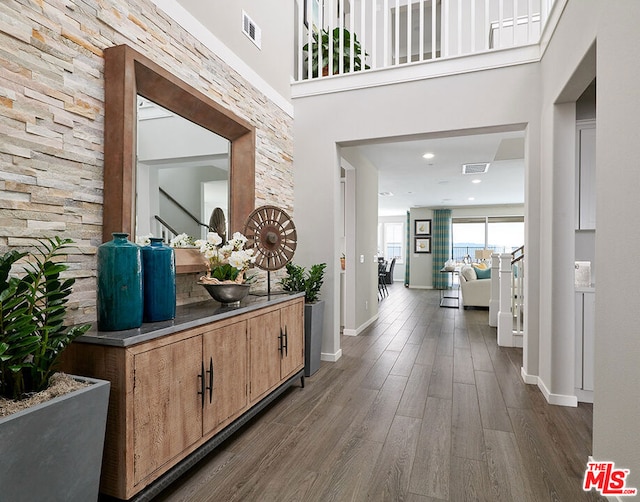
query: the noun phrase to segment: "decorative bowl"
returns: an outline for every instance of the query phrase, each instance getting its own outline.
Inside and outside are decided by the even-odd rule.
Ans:
[[[249,294],[250,284],[238,284],[232,283],[216,284],[197,282],[205,288],[212,298],[220,303],[224,306],[239,306],[241,300],[245,298]]]

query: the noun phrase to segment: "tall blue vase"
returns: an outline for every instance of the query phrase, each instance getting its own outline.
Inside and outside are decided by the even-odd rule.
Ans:
[[[98,329],[102,331],[116,331],[137,328],[142,325],[143,317],[143,281],[141,248],[127,239],[128,233],[113,233],[113,240],[99,246],[97,254],[97,311]]]
[[[142,247],[144,295],[144,322],[150,322],[174,319],[176,311],[176,291],[175,260],[174,249],[164,244],[161,238],[151,237],[149,246]]]

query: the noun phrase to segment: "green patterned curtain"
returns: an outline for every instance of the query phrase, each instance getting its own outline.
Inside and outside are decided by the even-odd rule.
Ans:
[[[407,288],[410,284],[410,239],[410,229],[411,231],[410,222],[410,213],[411,212],[407,211],[406,226],[406,236],[405,259],[405,275],[404,284]]]
[[[431,244],[432,250],[433,289],[446,289],[449,285],[449,274],[439,273],[444,266],[445,262],[450,258],[451,254],[450,242],[451,238],[451,217],[452,211],[449,209],[439,209],[434,210],[432,230],[432,240]]]

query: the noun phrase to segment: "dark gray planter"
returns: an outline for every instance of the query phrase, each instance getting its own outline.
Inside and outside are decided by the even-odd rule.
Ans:
[[[0,471],[0,499],[16,501],[57,500],[85,502],[97,500],[98,496],[109,394],[110,382],[82,377],[73,377],[93,384],[87,387],[0,419],[0,455],[3,459]]]
[[[305,303],[305,367],[304,372],[305,378],[312,375],[320,368],[321,351],[323,328],[324,306],[324,300],[320,300],[314,303]]]

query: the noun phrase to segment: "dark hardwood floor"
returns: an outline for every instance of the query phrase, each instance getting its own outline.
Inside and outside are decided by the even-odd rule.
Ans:
[[[156,499],[163,501],[350,501],[373,500],[423,502],[439,500],[534,501],[558,501],[605,500],[581,490],[582,477],[591,448],[592,406],[583,404],[575,408],[549,406],[537,388],[523,383],[520,377],[522,350],[497,347],[495,328],[488,327],[488,311],[438,308],[438,291],[410,290],[397,283],[389,287],[390,295],[381,301],[378,321],[358,337],[342,337],[343,357],[336,363],[322,363],[321,369],[306,381],[305,389],[294,386],[257,417]]]

